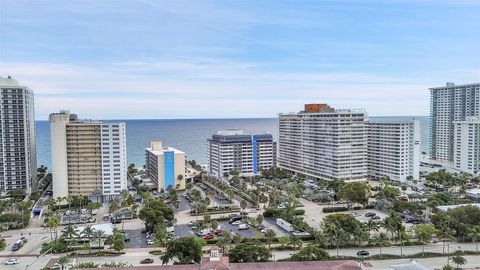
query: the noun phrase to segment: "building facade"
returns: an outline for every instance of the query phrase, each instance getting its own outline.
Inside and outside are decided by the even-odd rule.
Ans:
[[[122,190],[127,189],[126,138],[126,130],[125,123],[103,123],[99,121],[85,120],[79,120],[76,115],[65,111],[57,113],[51,113],[49,119],[50,123],[52,162],[53,194],[54,198],[79,195],[88,196],[118,196]]]
[[[461,85],[456,85],[452,83],[448,83],[443,87],[430,88],[431,100],[430,108],[431,114],[431,157],[434,162],[453,167],[453,162],[455,157],[454,148],[455,134],[454,121],[465,121],[467,116],[480,116],[480,83]]]
[[[37,167],[36,160],[36,143],[35,126],[34,103],[34,92],[27,87],[18,85],[18,82],[10,77],[6,78],[0,77],[0,177],[0,191],[11,191],[17,189],[23,189],[29,194],[36,184]]]
[[[480,116],[471,116],[467,117],[465,121],[455,121],[454,124],[454,165],[456,169],[475,175],[480,173]]]
[[[276,154],[277,156],[276,144],[271,134],[265,134],[247,135],[243,134],[243,130],[222,130],[207,140],[207,155],[210,175],[220,179],[233,170],[244,176],[251,176],[259,174],[261,170],[270,168],[276,165]]]
[[[298,113],[279,114],[278,122],[279,132],[279,147],[278,166],[289,171],[304,174],[311,177],[329,180],[359,181],[367,179],[367,146],[366,125],[367,115],[364,110],[334,109],[325,104],[317,107],[307,103],[306,110]]]
[[[419,179],[420,152],[420,123],[418,120],[404,121],[395,121],[384,120],[380,121],[367,121],[367,149],[368,171],[369,178],[373,178],[380,179],[386,177],[398,181],[406,181],[410,175],[414,179]]]
[[[146,149],[145,156],[145,170],[152,182],[156,184],[159,192],[166,192],[169,187],[180,190],[185,189],[185,184],[186,162],[185,153],[172,147],[164,147],[161,141],[152,141],[149,148]]]

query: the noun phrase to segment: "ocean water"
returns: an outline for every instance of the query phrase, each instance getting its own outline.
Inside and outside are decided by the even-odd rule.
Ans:
[[[149,146],[150,141],[155,140],[162,140],[164,144],[178,149],[184,151],[187,155],[187,159],[194,159],[200,164],[206,164],[206,140],[213,134],[222,129],[243,129],[246,134],[251,133],[271,133],[277,140],[278,136],[277,123],[277,118],[263,118],[259,119],[191,119],[167,120],[163,119],[149,120],[105,120],[109,122],[125,122],[127,130],[126,134],[127,146],[127,160],[129,164],[133,163],[141,167],[144,163],[144,154],[145,148]],[[37,145],[37,164],[41,165],[45,165],[50,168],[51,161],[50,142],[50,133],[48,121],[36,121]],[[428,153],[429,143],[429,118],[425,116],[414,117],[420,120],[421,124],[421,144],[422,150]],[[386,119],[399,120],[412,119],[412,117],[401,116],[395,117],[368,117],[371,119]]]

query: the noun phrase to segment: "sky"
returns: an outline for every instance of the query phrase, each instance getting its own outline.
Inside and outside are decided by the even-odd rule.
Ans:
[[[447,80],[459,84],[480,82],[480,1],[456,0],[323,1],[245,0],[220,1],[98,0],[0,0],[0,77],[10,75],[35,92],[36,119],[47,119],[49,113],[67,109],[83,118],[106,119],[221,118],[252,117],[275,117],[278,113],[300,111],[305,103],[327,103],[336,108],[364,108],[371,115],[429,115],[429,87],[443,86]]]

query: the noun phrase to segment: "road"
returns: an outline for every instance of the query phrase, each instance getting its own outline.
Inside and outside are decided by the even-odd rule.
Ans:
[[[450,252],[454,252],[458,250],[465,251],[475,251],[476,247],[475,243],[450,243],[445,246],[445,252],[450,249]],[[422,253],[423,247],[421,246],[408,246],[402,248],[404,256],[408,256]],[[425,246],[425,252],[434,253],[443,253],[443,244],[440,242]],[[339,256],[344,256],[355,257],[359,249],[351,248],[340,248],[338,251]],[[401,248],[397,246],[392,247],[386,247],[382,248],[382,254],[401,255]],[[274,260],[286,259],[290,257],[293,251],[274,251]],[[372,255],[380,255],[380,248],[376,247],[374,248],[362,248],[362,250],[366,250]],[[330,256],[337,256],[337,250],[335,249],[329,249]]]

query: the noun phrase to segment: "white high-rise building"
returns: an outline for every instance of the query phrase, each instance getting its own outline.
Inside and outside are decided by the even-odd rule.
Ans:
[[[276,165],[276,144],[271,134],[262,134],[248,135],[244,134],[242,130],[232,129],[234,130],[224,130],[220,131],[207,140],[207,156],[210,175],[218,178],[222,178],[231,171],[235,171],[244,176],[251,176],[259,174],[261,170],[270,168]]]
[[[20,86],[18,82],[10,77],[6,78],[0,77],[0,177],[0,191],[11,191],[17,189],[21,189],[30,194],[36,183],[37,168],[36,159],[36,146],[35,127],[34,104],[34,92],[27,87]]]
[[[186,164],[186,160],[185,153],[172,147],[164,147],[162,141],[152,141],[149,148],[146,148],[145,155],[145,170],[152,182],[156,184],[159,192],[166,192],[169,187],[179,190],[184,190],[186,186],[185,182]]]
[[[454,141],[454,164],[455,168],[468,173],[476,175],[480,173],[480,116],[472,116],[468,117],[467,116],[465,121],[454,121],[454,134],[455,132]]]
[[[414,179],[419,179],[420,151],[420,125],[419,120],[406,121],[376,120],[367,122],[368,145],[367,149],[368,171],[369,177],[380,179],[384,177],[388,177],[393,180],[405,182],[410,175]]]
[[[434,162],[453,167],[453,163],[455,155],[454,150],[455,131],[454,130],[454,121],[465,121],[467,116],[480,116],[480,83],[461,85],[456,85],[452,83],[447,83],[446,86],[440,87],[430,88],[431,98],[431,104],[430,108],[431,114],[431,157]]]
[[[296,113],[279,114],[279,148],[278,167],[313,177],[329,180],[359,181],[367,179],[367,139],[365,123],[368,117],[364,110],[334,109],[325,104],[307,104],[304,111]]]
[[[103,123],[99,121],[85,120],[79,120],[76,115],[65,111],[50,114],[51,145],[52,161],[53,193],[54,198],[77,195],[92,196],[100,195],[111,196],[119,195],[121,191],[127,189],[126,132],[125,123]]]

